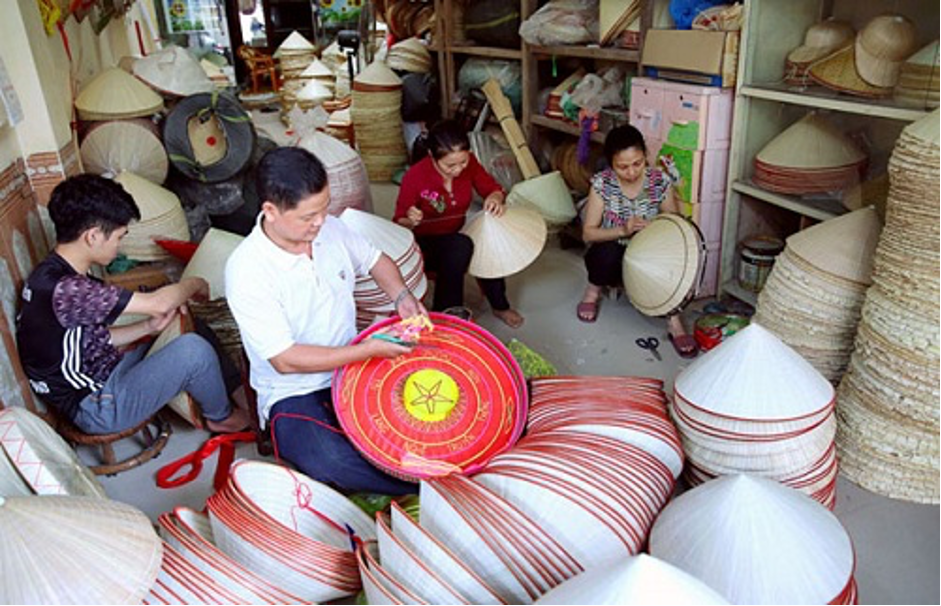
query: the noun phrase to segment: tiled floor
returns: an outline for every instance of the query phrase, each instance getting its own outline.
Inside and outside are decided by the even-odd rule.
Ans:
[[[590,375],[641,375],[664,379],[668,392],[677,373],[688,362],[677,357],[668,344],[660,348],[662,363],[633,345],[635,337],[655,335],[667,343],[664,322],[639,315],[625,300],[604,300],[597,323],[584,325],[575,318],[575,307],[584,286],[585,270],[578,251],[564,251],[551,243],[533,266],[508,280],[510,300],[526,317],[526,323],[518,330],[509,329],[491,315],[476,288],[468,288],[468,303],[475,313],[475,320],[504,341],[515,336],[547,357],[563,373]],[[840,478],[836,514],[853,539],[858,560],[856,573],[861,604],[936,604],[940,603],[939,575],[939,507],[901,502],[870,493]],[[157,468],[197,448],[207,435],[179,425],[161,457],[140,468],[103,480],[110,497],[138,506],[153,518],[179,504],[201,509],[210,491],[215,458],[206,461],[206,468],[197,481],[175,490],[156,489],[154,479]],[[395,189],[391,186],[374,187],[376,213],[388,215]],[[253,446],[240,449],[240,456],[256,457]]]

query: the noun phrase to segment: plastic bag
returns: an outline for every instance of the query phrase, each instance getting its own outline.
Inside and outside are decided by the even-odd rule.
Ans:
[[[599,16],[598,0],[550,0],[547,4],[538,10],[522,23],[519,30],[520,35],[527,43],[537,45],[571,45],[597,43],[599,39],[598,14]]]
[[[573,103],[593,115],[597,114],[602,107],[623,107],[623,99],[621,93],[624,86],[624,74],[616,68],[610,68],[598,74],[587,74],[579,83],[573,91],[570,98]]]

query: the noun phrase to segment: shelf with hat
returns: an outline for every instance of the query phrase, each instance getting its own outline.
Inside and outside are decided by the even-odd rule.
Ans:
[[[782,239],[815,223],[836,217],[867,203],[878,203],[885,198],[885,175],[888,158],[903,128],[938,107],[939,60],[938,56],[939,4],[904,0],[873,0],[862,4],[848,0],[745,0],[746,18],[742,34],[742,59],[739,68],[723,231],[720,280],[724,292],[753,303],[756,293],[739,288],[736,278],[742,257],[742,241],[754,235],[769,235]],[[759,234],[748,231],[762,225],[762,215],[789,218],[773,221],[779,233]]]

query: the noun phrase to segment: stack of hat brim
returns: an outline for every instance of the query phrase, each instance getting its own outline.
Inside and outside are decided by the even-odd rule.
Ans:
[[[393,35],[397,39],[404,39],[421,35],[432,30],[435,20],[435,14],[434,7],[426,3],[413,2],[409,0],[386,0],[384,9],[377,9],[378,14],[384,15],[384,21]],[[462,11],[461,7],[454,7],[454,13]],[[464,31],[461,26],[458,31]]]
[[[176,45],[170,45],[134,62],[133,74],[162,94],[175,97],[180,97],[203,92],[210,92],[214,89],[214,85],[196,58],[188,51]]]
[[[85,170],[90,173],[113,177],[123,171],[133,172],[155,183],[162,184],[166,178],[169,165],[166,151],[153,123],[148,120],[123,120],[97,123],[87,132],[80,146],[80,153]]]
[[[148,261],[164,260],[170,258],[169,253],[154,242],[154,238],[190,241],[189,227],[179,199],[174,193],[131,172],[123,172],[114,178],[134,199],[141,214],[141,220],[130,223],[127,235],[122,239],[119,250],[128,257],[135,260]]]
[[[874,207],[869,207],[829,220],[797,233],[788,238],[785,250],[777,259],[769,277],[759,296],[755,321],[772,332],[801,355],[832,383],[838,384],[849,361],[866,290],[871,283],[872,260],[881,229],[881,223]]]
[[[143,513],[128,505],[102,498],[47,495],[24,497],[0,497],[0,579],[0,602],[7,604],[140,604],[155,580],[161,565],[162,545],[149,520]]]
[[[527,204],[537,209],[546,221],[548,228],[552,230],[567,224],[575,218],[576,212],[572,196],[564,179],[558,170],[523,181],[513,186],[507,197],[507,204]]]
[[[433,64],[431,56],[427,48],[418,38],[412,37],[395,44],[390,49],[386,61],[389,67],[394,70],[418,73],[427,73],[431,71]]]
[[[329,214],[340,216],[346,208],[352,208],[369,213],[372,209],[372,200],[368,177],[362,158],[350,146],[327,134],[320,132],[315,132],[302,138],[298,144],[312,153],[323,163],[327,172],[330,194]]]
[[[352,231],[365,238],[390,258],[397,266],[408,288],[416,298],[421,299],[427,288],[427,282],[420,250],[411,231],[384,218],[353,208],[346,208],[340,216],[340,220]],[[354,297],[357,307],[357,325],[360,330],[371,324],[378,318],[394,315],[396,310],[393,299],[382,290],[371,276],[363,276],[357,278],[354,290]]]
[[[355,555],[351,548],[351,533],[361,540],[375,540],[375,524],[363,511],[341,494],[328,487],[286,467],[255,461],[240,461],[231,466],[228,484],[207,500],[213,536],[217,546],[227,555],[264,578],[277,580],[279,587],[305,600],[325,601],[356,593],[362,585]],[[303,500],[299,495],[310,495]]]
[[[894,91],[894,98],[897,103],[910,107],[926,109],[931,109],[939,107],[939,83],[941,79],[939,75],[939,42],[936,40],[913,55],[901,66],[898,82]]]
[[[157,578],[142,603],[147,604],[185,605],[208,604],[242,604],[249,603],[246,596],[220,582],[210,574],[189,560],[173,547],[164,542],[163,547],[162,563]]]
[[[857,595],[854,574],[856,560],[851,537],[832,513],[802,493],[765,478],[748,475],[734,475],[713,480],[678,497],[664,509],[651,530],[649,546],[650,554],[692,575],[735,604],[855,604]]]
[[[854,350],[838,394],[839,431],[837,444],[845,476],[867,489],[895,498],[932,503],[939,502],[939,295],[939,210],[939,110],[903,129],[889,162],[890,186],[885,224],[875,254],[871,286],[867,292]]]
[[[353,85],[353,100],[351,111],[357,144],[371,182],[380,181],[391,181],[393,174],[406,165],[407,151],[403,134],[401,117],[402,81],[385,63],[377,60],[355,77]]]
[[[326,133],[349,145],[355,140],[355,135],[350,108],[346,107],[332,112],[325,128]],[[363,165],[364,170],[365,172],[365,165]]]
[[[518,206],[506,208],[503,215],[497,217],[488,212],[480,212],[471,219],[462,230],[474,242],[474,250],[468,270],[469,275],[482,278],[502,278],[519,272],[531,264],[540,254],[546,242],[547,230],[545,222],[540,214],[534,209]]]
[[[238,603],[267,604],[300,604],[309,603],[286,591],[229,557],[214,544],[211,526],[209,518],[205,515],[184,507],[177,507],[171,512],[159,515],[159,531],[167,547],[172,547],[178,554],[201,571],[208,575],[216,582],[242,598]]]
[[[145,84],[124,70],[115,67],[106,69],[100,73],[83,88],[74,101],[80,118],[87,120],[112,120],[150,116],[163,110],[163,99]]]
[[[867,157],[855,144],[818,113],[810,113],[770,141],[755,157],[753,179],[755,184],[770,191],[791,194],[827,193],[844,189],[859,182]]]
[[[717,476],[741,473],[757,474],[798,489],[830,508],[834,506],[837,469],[834,442],[836,423],[834,416],[834,388],[817,370],[771,333],[754,322],[702,356],[680,373],[675,382],[672,415],[682,438],[687,460],[686,477],[694,486]]]

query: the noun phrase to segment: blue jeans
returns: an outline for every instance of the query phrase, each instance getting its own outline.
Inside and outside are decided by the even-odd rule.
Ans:
[[[82,431],[89,434],[100,434],[118,432],[135,426],[152,416],[181,391],[186,391],[200,404],[204,417],[212,421],[222,421],[230,415],[231,407],[215,350],[204,338],[194,333],[179,336],[149,358],[143,358],[149,347],[142,346],[127,352],[108,378],[101,389],[87,396],[80,402],[73,422]]]
[[[287,398],[272,406],[269,416],[273,440],[277,455],[295,465],[299,471],[316,480],[336,487],[347,492],[370,492],[391,495],[397,495],[417,493],[418,486],[383,473],[363,458],[342,432],[330,405],[330,389],[324,389],[309,394]]]

